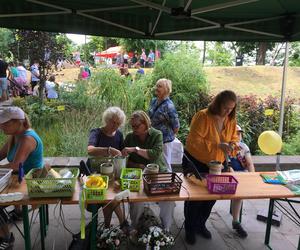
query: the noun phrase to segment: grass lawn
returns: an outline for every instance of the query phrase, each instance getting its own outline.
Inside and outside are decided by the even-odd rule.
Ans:
[[[215,94],[224,89],[230,89],[235,91],[239,95],[243,95],[254,94],[260,97],[264,97],[270,95],[275,95],[279,96],[281,91],[282,77],[282,67],[260,66],[245,66],[243,67],[205,67],[204,70],[207,75],[207,79],[210,84],[211,93]],[[300,67],[290,67],[288,70],[286,91],[286,95],[299,99],[300,95],[300,90],[299,86],[300,80]],[[69,68],[61,71],[57,77],[57,81],[68,82],[74,82],[79,72],[79,68]],[[129,69],[130,73],[134,76],[137,69]],[[152,69],[145,68],[145,73],[151,72]]]

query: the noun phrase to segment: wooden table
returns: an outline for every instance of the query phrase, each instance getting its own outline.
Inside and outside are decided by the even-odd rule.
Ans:
[[[274,200],[282,198],[290,198],[297,197],[289,189],[281,185],[264,184],[259,172],[249,173],[240,172],[232,174],[237,179],[239,183],[235,194],[210,194],[207,189],[205,182],[202,182],[193,178],[184,178],[182,174],[179,174],[183,181],[180,194],[176,195],[166,195],[148,196],[141,188],[141,192],[131,192],[128,202],[146,202],[169,201],[181,201],[190,200],[194,201],[205,200],[223,200],[246,199],[270,199],[269,211],[268,215],[266,231],[265,244],[269,245],[270,238],[272,214],[273,214]],[[95,249],[97,222],[97,214],[98,212],[96,206],[92,206],[92,214],[91,245],[91,249]],[[72,198],[66,198],[62,200],[62,204],[78,204],[79,200],[79,188],[77,185],[77,189]],[[89,201],[88,204],[102,203],[106,203],[113,199],[114,199],[116,192],[111,188],[109,188],[107,194],[106,200],[102,201]]]
[[[207,189],[204,183],[194,179],[184,178],[182,174],[179,174],[183,181],[180,194],[174,195],[165,195],[149,196],[142,190],[139,192],[130,192],[129,202],[143,202],[172,201],[179,201],[192,200],[196,201],[203,200],[220,200],[243,199],[270,199],[269,214],[267,226],[265,243],[268,244],[267,234],[270,234],[271,223],[274,201],[274,200],[282,198],[290,198],[297,197],[288,189],[281,185],[273,185],[264,183],[258,172],[254,173],[237,173],[231,174],[235,176],[239,183],[235,194],[231,195],[215,194],[210,194]],[[53,204],[60,202],[64,205],[73,204],[78,204],[80,199],[79,200],[80,188],[79,183],[76,183],[74,195],[70,198],[37,198],[33,199],[28,197],[25,180],[20,184],[18,184],[15,176],[8,188],[1,193],[16,192],[21,192],[25,195],[22,201],[5,203],[1,203],[2,206],[13,205],[21,205],[23,209],[23,217],[25,241],[25,249],[27,250],[31,249],[30,232],[28,214],[28,205],[42,205],[39,211],[40,212],[41,242],[43,248],[45,233],[45,229],[44,225],[45,217],[45,212],[44,205]],[[109,188],[107,194],[106,200],[100,202],[98,201],[89,201],[88,203],[93,204],[93,217],[91,235],[91,249],[95,249],[96,245],[97,214],[96,203],[106,203],[113,199],[114,199],[116,192],[111,188]]]

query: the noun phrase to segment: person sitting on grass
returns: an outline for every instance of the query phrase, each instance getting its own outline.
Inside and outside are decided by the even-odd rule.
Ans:
[[[255,170],[250,151],[248,146],[242,141],[242,137],[243,131],[239,125],[237,125],[237,134],[239,138],[239,140],[238,145],[240,149],[235,157],[231,157],[230,159],[231,163],[231,171],[244,171],[255,172]],[[245,238],[249,235],[247,233],[241,225],[240,221],[239,220],[239,216],[241,209],[242,204],[242,200],[232,200],[232,214],[233,218],[232,225],[233,229],[235,229],[239,237],[244,238]]]

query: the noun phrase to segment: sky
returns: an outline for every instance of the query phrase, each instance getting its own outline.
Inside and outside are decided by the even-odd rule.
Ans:
[[[84,44],[85,42],[85,35],[71,34],[67,34],[67,37],[72,40],[72,41],[78,45]],[[88,43],[88,38],[87,41]]]

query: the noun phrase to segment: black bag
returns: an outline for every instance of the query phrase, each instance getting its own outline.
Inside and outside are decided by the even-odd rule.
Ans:
[[[81,239],[81,234],[80,232],[76,234],[73,235],[73,239],[68,249],[69,250],[89,250],[90,248],[90,239],[91,227],[91,223],[89,223],[85,228],[85,237],[86,235],[85,239]]]

